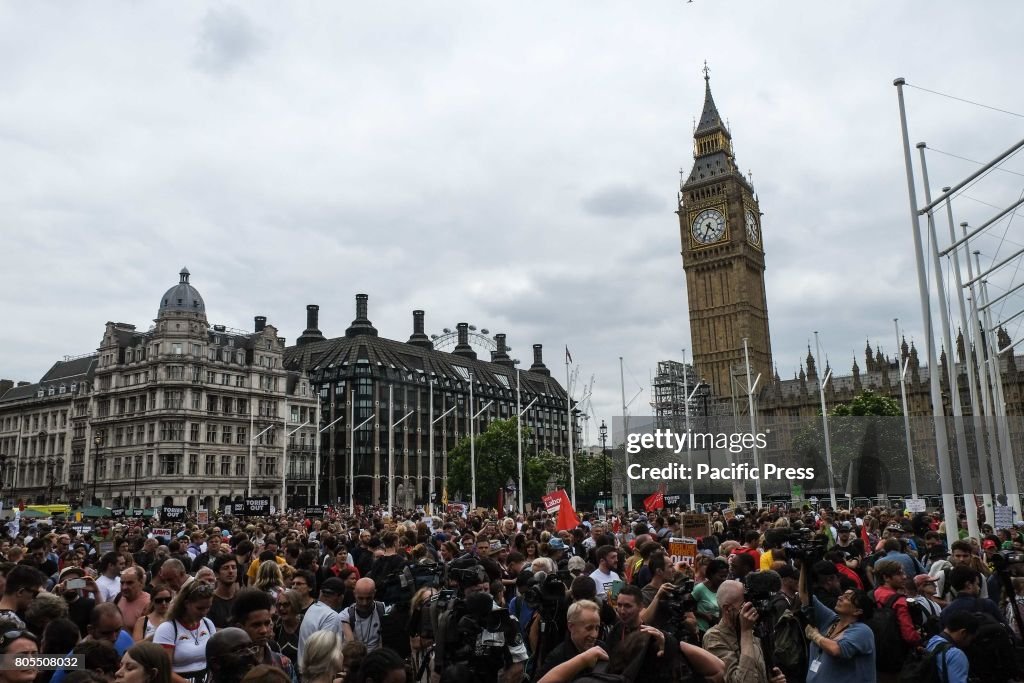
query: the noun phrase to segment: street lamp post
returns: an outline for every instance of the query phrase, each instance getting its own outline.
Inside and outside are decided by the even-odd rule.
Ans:
[[[599,438],[602,448],[602,453],[605,476],[605,488],[606,494],[611,500],[610,469],[608,459],[606,444],[607,441],[608,429],[604,419],[599,428]]]
[[[94,438],[95,451],[93,455],[93,492],[92,501],[94,505],[98,505],[96,496],[97,490],[98,465],[100,448],[103,441],[102,433],[100,431]]]

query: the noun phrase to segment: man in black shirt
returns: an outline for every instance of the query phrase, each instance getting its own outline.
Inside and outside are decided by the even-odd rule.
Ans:
[[[567,616],[568,633],[566,639],[552,650],[538,668],[533,679],[540,681],[548,671],[596,645],[605,647],[598,639],[601,621],[599,613],[600,609],[595,602],[588,600],[580,600],[571,604],[568,609]]]

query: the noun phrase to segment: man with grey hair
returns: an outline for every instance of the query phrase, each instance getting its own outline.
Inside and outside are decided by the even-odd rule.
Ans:
[[[540,681],[548,671],[558,666],[597,645],[603,648],[604,644],[598,641],[601,627],[600,608],[596,602],[589,600],[579,600],[569,605],[566,616],[568,636],[562,643],[550,651],[539,666],[533,679]]]
[[[159,572],[159,579],[169,588],[175,592],[179,591],[189,577],[182,562],[174,557],[165,561],[161,566]]]
[[[752,603],[744,602],[744,585],[738,581],[728,580],[719,585],[717,598],[721,616],[717,624],[709,629],[703,638],[703,648],[723,661],[725,665],[725,683],[786,683],[786,678],[778,668],[774,666],[769,677],[760,640],[752,633],[759,616]]]

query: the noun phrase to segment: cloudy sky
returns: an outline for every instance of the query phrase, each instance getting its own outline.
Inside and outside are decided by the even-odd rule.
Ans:
[[[618,357],[626,357],[626,397],[643,388],[631,411],[645,412],[654,365],[690,346],[676,204],[680,168],[690,168],[693,118],[702,110],[704,60],[708,60],[716,103],[731,125],[739,166],[750,171],[761,202],[774,358],[784,378],[795,372],[816,329],[834,367],[846,371],[868,338],[892,352],[896,316],[915,340],[922,337],[894,79],[1012,112],[1024,112],[1024,92],[1012,85],[1024,70],[1024,53],[1017,48],[1024,10],[1020,3],[903,2],[577,1],[507,3],[439,1],[358,3],[192,2],[0,3],[0,83],[1,377],[35,381],[60,357],[94,351],[108,319],[149,327],[162,294],[186,264],[214,322],[245,329],[262,313],[291,341],[303,330],[306,303],[319,303],[324,334],[338,336],[353,318],[355,292],[370,294],[370,316],[383,335],[404,339],[411,331],[411,309],[424,308],[431,333],[464,320],[508,336],[514,355],[530,363],[530,344],[544,343],[548,365],[563,375],[562,346],[569,345],[585,384],[595,375],[594,410],[599,420],[621,413]],[[932,186],[952,185],[1024,136],[1023,118],[908,87],[911,139],[929,142]],[[954,202],[957,219],[979,224],[1022,194],[1024,161],[1014,159]],[[979,240],[983,264],[1009,256],[1021,243],[1020,217]],[[993,279],[993,295],[1021,280],[1013,264]],[[1011,297],[1001,312],[1006,318],[1024,307],[1024,297]]]

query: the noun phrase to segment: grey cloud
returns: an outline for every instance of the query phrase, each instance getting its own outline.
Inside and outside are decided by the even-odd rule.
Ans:
[[[223,75],[249,61],[266,46],[264,41],[248,16],[235,6],[225,6],[208,10],[202,21],[195,60],[195,65],[202,70],[215,75]]]
[[[643,187],[624,185],[611,185],[600,189],[583,199],[582,204],[584,211],[589,214],[614,218],[625,218],[646,215],[666,211],[668,205],[663,195],[656,194]]]

